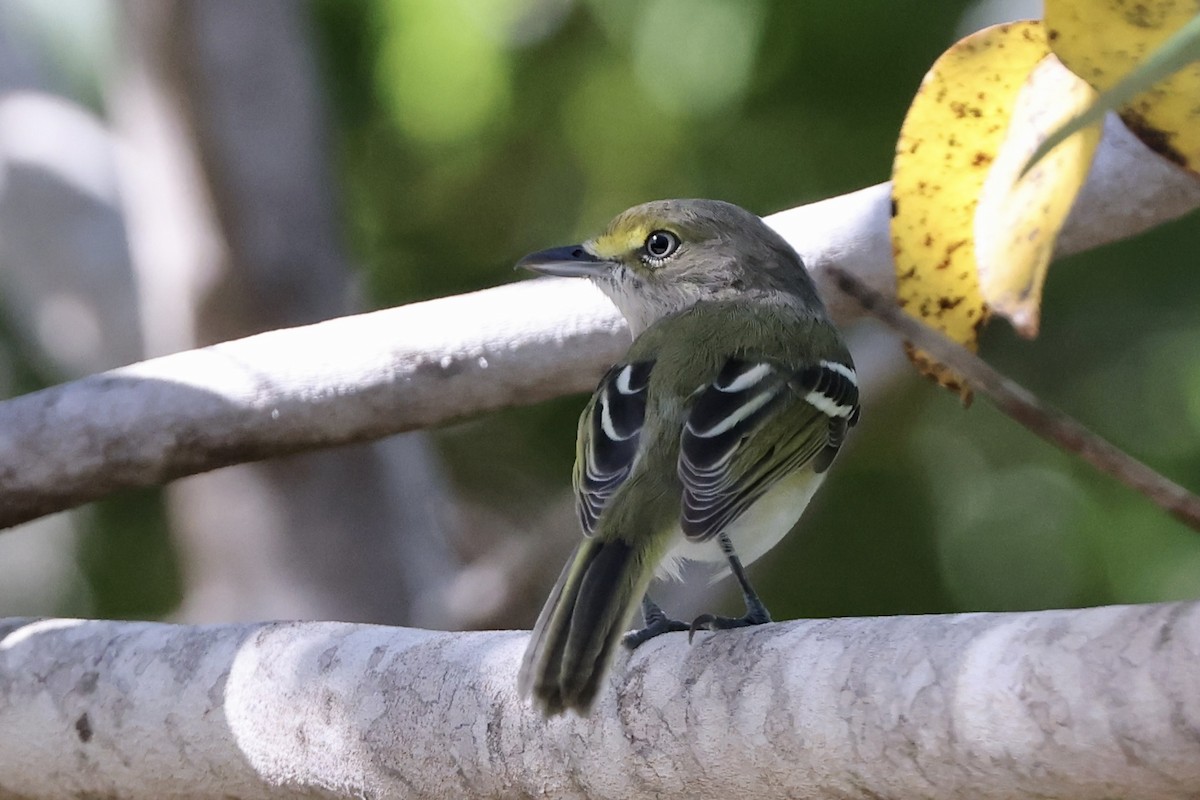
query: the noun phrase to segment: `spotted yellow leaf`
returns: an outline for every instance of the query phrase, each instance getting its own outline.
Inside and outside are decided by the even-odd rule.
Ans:
[[[974,351],[979,332],[989,313],[979,283],[975,250],[975,217],[979,195],[1001,146],[1018,93],[1031,71],[1049,52],[1042,25],[1034,20],[989,27],[956,43],[936,61],[924,79],[902,125],[893,166],[893,213],[891,233],[896,270],[898,301],[905,311]],[[921,371],[968,399],[969,391],[959,376],[921,353],[910,351],[910,356]]]
[[[1049,54],[1035,66],[1017,96],[1003,144],[982,187],[974,222],[975,253],[982,296],[992,312],[1006,317],[1020,333],[1030,338],[1037,335],[1042,288],[1058,234],[1087,175],[1101,133],[1098,125],[1090,125],[1053,149],[1021,178],[1022,168],[1039,144],[1063,123],[1095,101],[1096,91]]]
[[[1194,26],[1200,7],[1198,0],[1160,0],[1136,3],[1119,0],[1046,0],[1044,12],[1051,47],[1065,65],[1099,91],[1111,89],[1187,26]],[[1123,104],[1117,111],[1128,127],[1156,152],[1191,171],[1200,173],[1200,62],[1186,55],[1194,52],[1194,38],[1189,51],[1184,43],[1182,67]]]

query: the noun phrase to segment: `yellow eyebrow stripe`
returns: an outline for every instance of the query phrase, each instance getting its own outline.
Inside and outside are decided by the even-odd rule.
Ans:
[[[649,223],[636,223],[630,226],[617,227],[608,231],[592,240],[590,248],[595,255],[602,258],[611,259],[625,256],[641,248],[651,229]]]

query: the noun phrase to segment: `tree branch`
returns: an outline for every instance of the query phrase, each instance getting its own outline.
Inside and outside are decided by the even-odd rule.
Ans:
[[[617,359],[628,342],[624,322],[598,292],[579,281],[541,280],[274,332],[145,362],[0,403],[0,528],[87,502],[121,488],[150,485],[226,465],[337,444],[367,440],[495,409],[591,388],[603,369]],[[1061,239],[1060,252],[1073,252],[1127,237],[1200,207],[1200,181],[1166,163],[1131,137],[1119,123],[1109,123],[1090,179]],[[842,323],[857,316],[857,304],[832,289],[830,267],[835,266],[887,297],[895,295],[888,223],[889,185],[881,185],[787,211],[766,218],[797,248]]]
[[[557,797],[854,797],[1005,798],[1014,796],[1160,798],[1194,796],[1200,789],[1200,602],[1039,612],[799,621],[704,635],[690,648],[683,635],[668,635],[621,656],[592,716],[543,719],[515,695],[515,674],[526,639],[525,632],[445,633],[334,623],[278,623],[201,627],[112,622],[0,620],[0,729],[21,734],[0,736],[0,797],[53,798],[66,796],[283,798],[552,796]]]

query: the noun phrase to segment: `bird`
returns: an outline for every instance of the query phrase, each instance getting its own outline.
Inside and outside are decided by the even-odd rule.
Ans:
[[[558,578],[533,629],[518,675],[518,692],[549,717],[568,711],[588,715],[621,642],[631,649],[667,632],[734,629],[771,622],[770,614],[747,578],[745,567],[775,546],[796,524],[860,415],[858,383],[852,357],[796,251],[757,215],[718,199],[669,199],[640,204],[617,215],[603,233],[581,244],[540,251],[524,257],[516,265],[543,275],[587,278],[607,295],[627,321],[634,340],[623,358],[604,374],[579,419],[573,485],[582,537]],[[747,612],[740,618],[703,614],[689,623],[669,618],[648,593],[653,577],[678,578],[684,560],[716,564],[720,575],[732,573],[741,588]],[[626,633],[640,604],[644,627]]]

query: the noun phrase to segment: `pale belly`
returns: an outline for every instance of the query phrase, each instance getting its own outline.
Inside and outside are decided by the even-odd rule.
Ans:
[[[816,474],[808,469],[801,469],[780,481],[726,529],[736,553],[744,566],[752,563],[772,548],[793,528],[824,478],[824,473]],[[727,561],[719,546],[716,538],[703,542],[688,541],[677,526],[673,533],[671,546],[657,572],[658,577],[679,578],[680,561],[687,560],[725,565]]]

